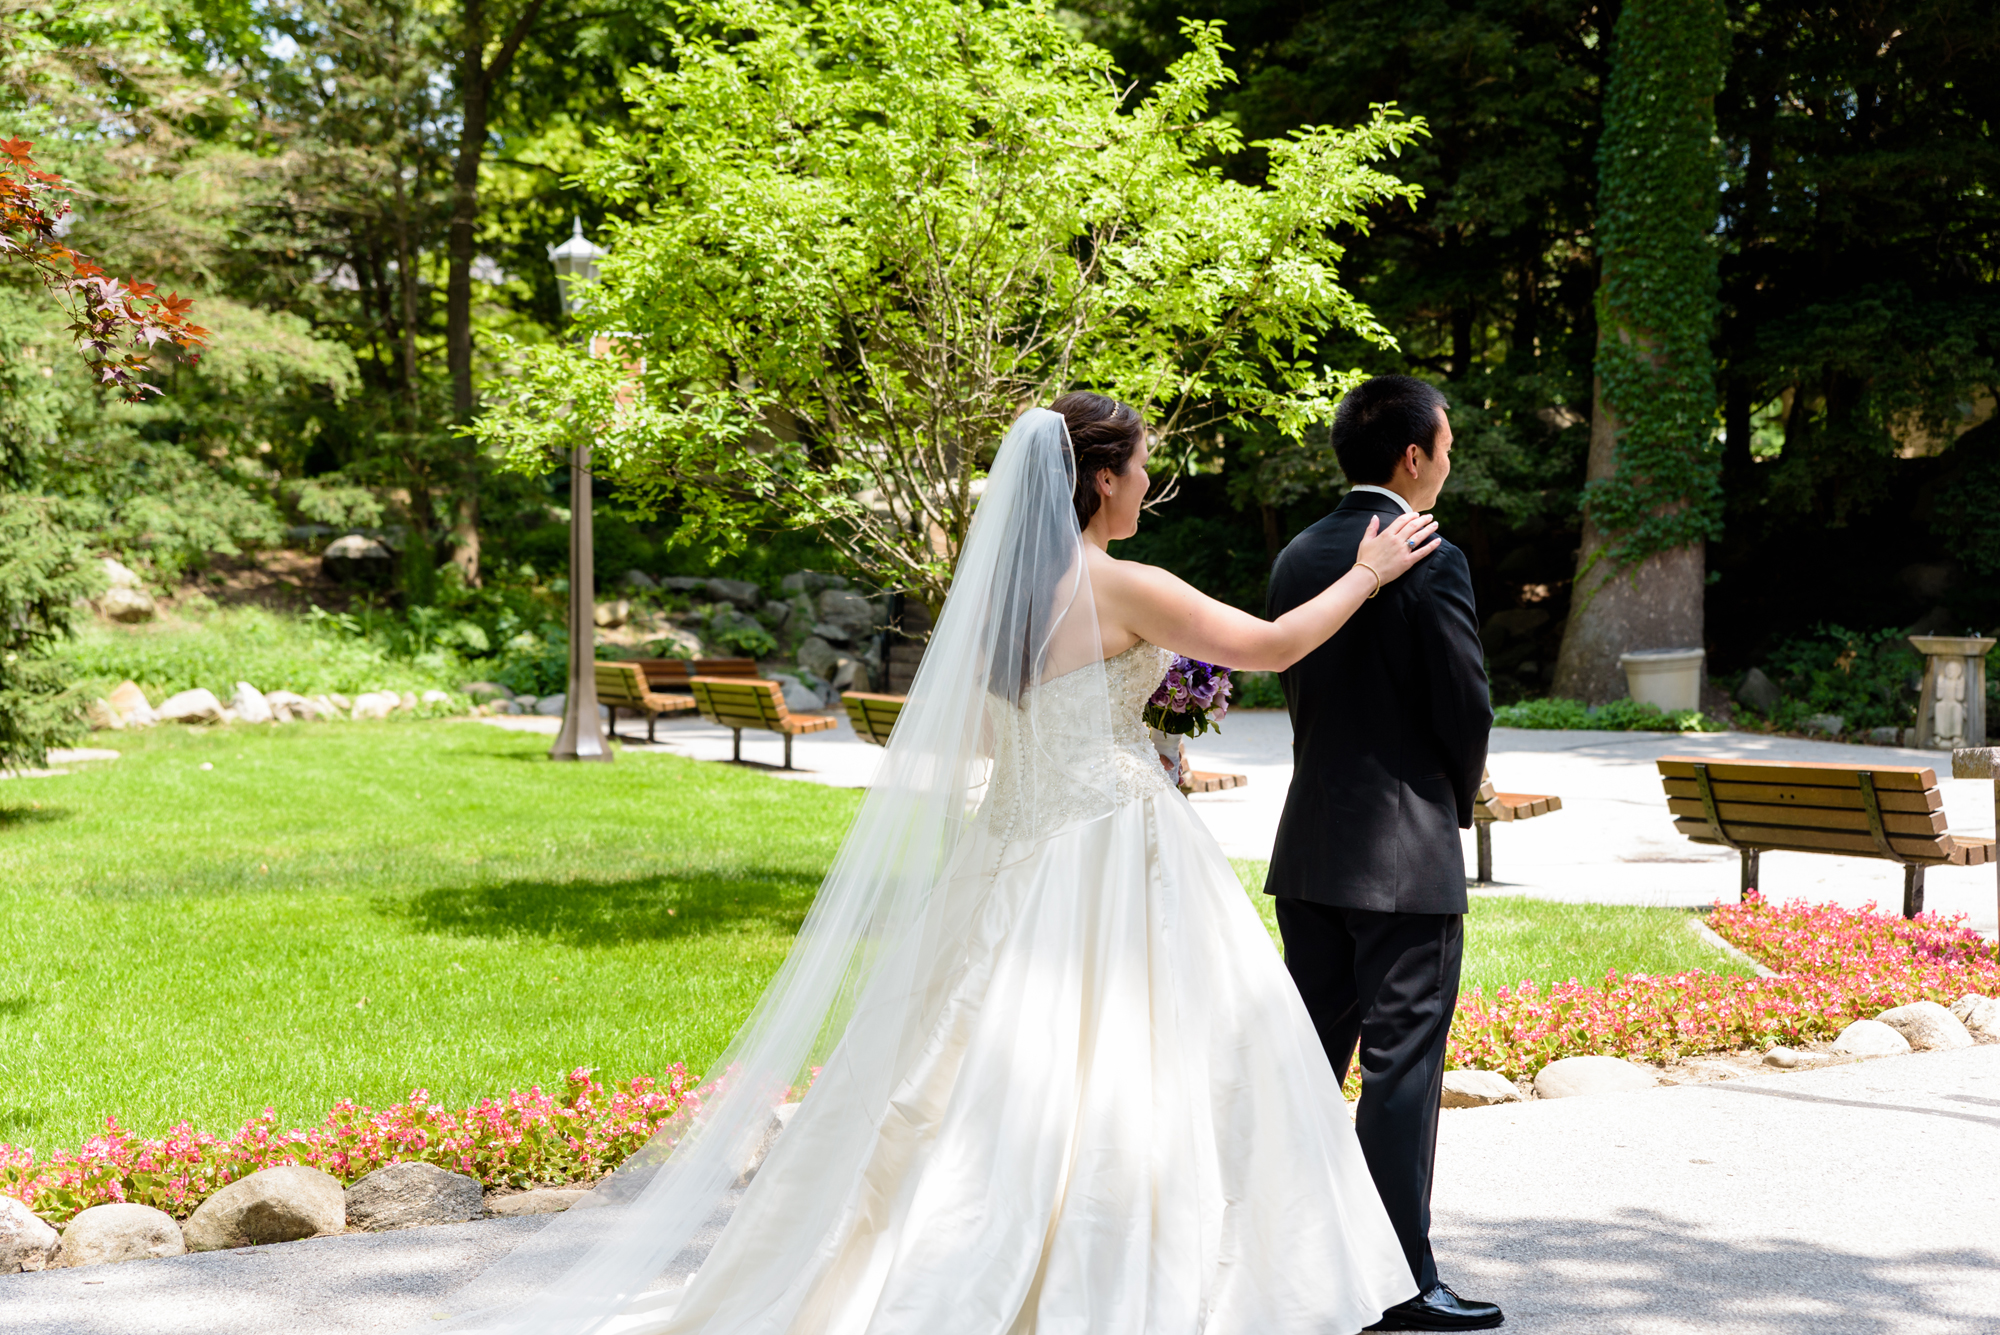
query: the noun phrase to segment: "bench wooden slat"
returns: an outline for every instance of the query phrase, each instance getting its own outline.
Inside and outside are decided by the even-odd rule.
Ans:
[[[1701,757],[1671,756],[1657,759],[1658,772],[1665,778],[1694,779],[1694,764],[1706,764],[1711,780],[1814,787],[1858,788],[1857,771],[1865,767],[1873,776],[1877,791],[1921,791],[1937,787],[1935,771],[1928,767],[1894,766],[1864,766],[1793,762],[1773,762],[1746,760],[1713,760]]]
[[[785,738],[785,769],[791,769],[791,737],[837,728],[837,719],[823,714],[791,714],[785,704],[780,684],[771,680],[707,677],[698,674],[689,680],[694,698],[704,718],[731,729],[734,735],[734,758],[740,761],[741,733],[745,728],[776,733]],[[746,662],[751,660],[720,660]]]
[[[1858,784],[1846,787],[1761,784],[1726,782],[1711,779],[1711,790],[1718,802],[1796,805],[1858,811],[1863,810]],[[1939,812],[1943,805],[1941,792],[1934,787],[1923,791],[1883,791],[1878,788],[1878,803],[1883,812]],[[1694,778],[1663,778],[1663,786],[1668,798],[1700,798]]]
[[[1738,825],[1725,821],[1727,835],[1734,842],[1763,848],[1880,856],[1879,850],[1872,836],[1865,831],[1858,834],[1787,826]],[[1944,834],[1931,839],[1890,835],[1889,841],[1892,848],[1903,857],[1923,861],[1943,862],[1950,860],[1952,835]],[[1680,818],[1675,821],[1675,828],[1686,836],[1712,836],[1712,829],[1703,818]]]
[[[1482,804],[1492,820],[1508,822],[1532,818],[1563,809],[1560,797],[1552,795],[1497,793],[1488,797]]]
[[[878,745],[886,745],[906,700],[905,696],[885,693],[867,692],[844,692],[841,698],[856,734],[866,740]]]
[[[1869,828],[1865,812],[1858,808],[1851,810],[1828,808],[1754,804],[1718,801],[1717,813],[1732,836],[1737,824],[1808,829],[1867,832]],[[1883,811],[1882,818],[1885,831],[1892,835],[1936,836],[1946,832],[1946,819],[1942,811],[1922,813]],[[1669,798],[1668,805],[1673,814],[1705,821],[1705,811],[1699,798]]]
[[[1223,791],[1247,786],[1247,776],[1205,771],[1190,771],[1182,790],[1190,794]]]
[[[1994,841],[1985,838],[1950,835],[1948,839],[1952,845],[1951,853],[1943,860],[1945,864],[1966,867],[1989,865],[2000,859],[2000,850],[1996,850]],[[1842,851],[1823,848],[1772,844],[1759,846],[1761,851],[1793,852],[1824,854]],[[1726,847],[1709,834],[1689,835],[1691,842],[1714,847]],[[1941,865],[1933,861],[1926,861],[1914,865],[1925,866]]]

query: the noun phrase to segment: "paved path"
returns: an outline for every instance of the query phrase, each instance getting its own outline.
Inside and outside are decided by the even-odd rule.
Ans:
[[[1502,1302],[1518,1335],[1989,1335],[2000,1328],[2000,1177],[1993,1164],[2000,1133],[2000,1044],[1980,1048],[1625,1094],[1447,1112],[1441,1126],[1434,1236],[1445,1278],[1468,1294]],[[94,1268],[0,1277],[0,1331],[50,1335],[357,1335],[393,1332],[438,1310],[436,1299],[505,1253],[538,1221],[511,1220],[341,1238]]]
[[[1558,794],[1564,811],[1493,831],[1497,891],[1568,901],[1692,907],[1735,896],[1739,871],[1735,853],[1692,843],[1674,830],[1653,762],[1660,755],[1695,753],[1741,758],[1930,766],[1937,770],[1951,829],[1971,835],[1994,835],[1992,783],[1982,780],[1952,780],[1949,754],[1733,733],[1698,735],[1495,729],[1489,767],[1500,790]],[[1189,744],[1198,768],[1246,774],[1249,787],[1195,797],[1192,802],[1231,857],[1268,859],[1292,770],[1290,719],[1281,711],[1238,711],[1228,716],[1220,730]],[[1871,900],[1893,911],[1901,904],[1901,868],[1875,859],[1775,853],[1762,857],[1765,894],[1778,899],[1800,897],[1858,907]],[[866,786],[883,752],[858,738],[843,719],[838,730],[794,741],[796,771],[788,777],[843,786]],[[2000,901],[1994,868],[1940,867],[1927,872],[1927,908],[1967,914],[1973,926],[1990,936],[2000,929]],[[709,760],[729,759],[729,731],[693,719],[659,725],[659,747],[631,746],[631,754],[654,750]],[[745,733],[745,757],[776,763],[781,755],[777,738]],[[558,719],[501,717],[488,723],[555,734]],[[1467,868],[1475,865],[1471,831],[1463,834]],[[626,721],[624,730],[644,736],[641,725]]]

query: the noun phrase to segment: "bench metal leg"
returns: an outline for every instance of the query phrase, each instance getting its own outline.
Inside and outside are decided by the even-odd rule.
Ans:
[[[790,771],[793,767],[792,760],[792,734],[786,732],[783,736],[784,746],[784,761],[783,768]]]
[[[647,718],[647,739],[650,744],[656,742],[655,729],[658,715],[653,713],[648,713]]]
[[[1741,872],[1739,891],[1739,902],[1746,902],[1749,893],[1758,888],[1760,851],[1752,848],[1740,848]]]
[[[617,705],[607,705],[607,736],[613,739],[617,738],[616,728],[617,720]]]
[[[741,736],[741,728],[732,729],[733,739],[732,761],[739,764],[741,760],[740,750]]]
[[[1924,889],[1925,867],[1918,863],[1905,863],[1904,868],[1904,882],[1902,915],[1908,920],[1924,912]]]
[[[1493,878],[1491,829],[1492,825],[1491,821],[1475,820],[1476,861],[1476,881],[1480,884],[1490,884]]]

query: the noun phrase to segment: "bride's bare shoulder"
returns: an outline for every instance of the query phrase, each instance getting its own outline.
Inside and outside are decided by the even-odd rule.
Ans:
[[[1170,596],[1176,588],[1185,587],[1182,580],[1162,568],[1136,561],[1119,559],[1091,545],[1087,554],[1088,566],[1095,594],[1101,600],[1107,597],[1151,597]]]

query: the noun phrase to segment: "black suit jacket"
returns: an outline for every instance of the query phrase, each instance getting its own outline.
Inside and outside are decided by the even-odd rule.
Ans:
[[[1458,829],[1470,827],[1483,772],[1492,716],[1468,563],[1448,541],[1411,571],[1381,589],[1339,632],[1280,676],[1294,730],[1294,771],[1267,878],[1266,892],[1332,906],[1401,913],[1463,913],[1468,906]],[[1350,569],[1371,516],[1386,526],[1403,512],[1388,496],[1358,491],[1289,544],[1274,564],[1267,609],[1274,618],[1316,596]]]

